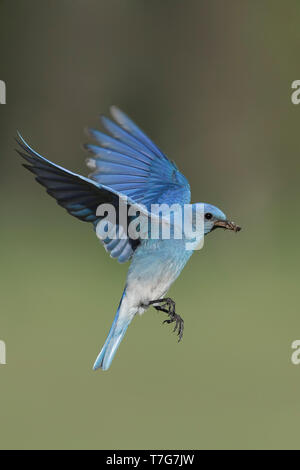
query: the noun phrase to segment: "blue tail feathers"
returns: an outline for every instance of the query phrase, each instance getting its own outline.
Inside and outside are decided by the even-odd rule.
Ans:
[[[131,318],[125,318],[120,319],[119,314],[122,302],[125,292],[125,290],[120,302],[117,312],[110,330],[104,345],[95,362],[92,370],[96,370],[100,368],[103,370],[107,370],[110,366],[116,352],[123,338],[130,323]]]

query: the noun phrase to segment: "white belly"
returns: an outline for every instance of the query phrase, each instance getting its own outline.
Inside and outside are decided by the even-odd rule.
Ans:
[[[151,301],[163,299],[172,284],[178,276],[191,254],[182,249],[182,240],[170,241],[159,241],[154,243],[149,239],[149,245],[146,244],[136,251],[129,269],[127,280],[126,295],[129,306],[136,309],[136,312],[143,313]],[[172,249],[170,249],[170,243],[172,243]]]
[[[128,306],[135,308],[138,313],[141,314],[148,308],[149,302],[160,299],[164,298],[173,281],[174,280],[159,278],[159,283],[157,279],[155,282],[149,282],[135,281],[127,285],[126,294]]]

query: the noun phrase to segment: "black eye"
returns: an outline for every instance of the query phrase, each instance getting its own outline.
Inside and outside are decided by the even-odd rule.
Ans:
[[[206,219],[209,220],[213,217],[211,213],[206,213],[205,216]]]

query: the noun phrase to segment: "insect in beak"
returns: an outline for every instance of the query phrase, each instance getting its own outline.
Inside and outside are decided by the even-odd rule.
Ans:
[[[226,221],[216,220],[214,224],[214,228],[216,228],[218,227],[234,231],[235,232],[237,232],[241,230],[241,227],[235,224],[234,222],[230,221]]]

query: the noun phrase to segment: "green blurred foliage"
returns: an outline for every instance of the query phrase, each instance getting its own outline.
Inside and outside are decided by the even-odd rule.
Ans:
[[[300,369],[290,363],[292,341],[300,338],[300,322],[297,292],[299,281],[299,142],[300,106],[291,105],[291,82],[299,78],[300,5],[298,1],[218,0],[150,0],[1,0],[0,5],[0,78],[7,83],[7,104],[0,106],[0,164],[1,254],[0,339],[7,341],[7,366],[0,366],[0,448],[121,448],[298,448]],[[208,237],[203,250],[195,254],[170,292],[185,320],[185,338],[179,346],[169,327],[160,325],[164,317],[152,309],[132,323],[109,372],[93,372],[90,368],[106,337],[122,292],[127,269],[108,257],[89,226],[66,215],[22,167],[13,149],[17,128],[38,152],[75,171],[84,172],[83,126],[98,126],[97,113],[106,111],[115,103],[136,120],[190,179],[193,200],[215,203],[245,229],[237,235],[221,231]]]

